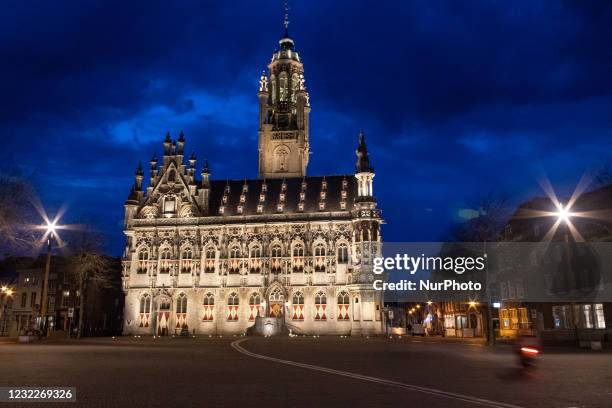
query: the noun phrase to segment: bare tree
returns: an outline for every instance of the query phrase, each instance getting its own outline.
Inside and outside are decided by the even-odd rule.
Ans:
[[[113,267],[110,258],[102,253],[99,248],[99,237],[89,231],[77,231],[75,241],[72,246],[72,252],[69,258],[69,266],[68,270],[74,280],[78,286],[79,300],[79,316],[77,334],[77,338],[81,339],[83,332],[83,328],[86,311],[85,307],[90,289],[95,290],[112,286],[113,280],[111,275]]]
[[[33,189],[25,177],[16,171],[6,170],[0,169],[0,237],[2,237],[0,243],[0,249],[5,253],[14,253],[31,249],[36,241],[36,233],[31,226],[36,213],[33,204],[35,197]]]
[[[462,223],[458,224],[451,229],[451,235],[455,240],[465,242],[492,242],[497,241],[500,237],[503,229],[510,217],[511,211],[508,197],[491,192],[476,204],[477,212],[477,216],[469,219]]]

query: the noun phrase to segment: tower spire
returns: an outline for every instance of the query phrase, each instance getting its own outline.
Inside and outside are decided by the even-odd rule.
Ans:
[[[289,37],[288,31],[289,23],[290,23],[289,16],[289,8],[288,3],[286,0],[284,3],[284,19],[283,24],[285,29],[285,33],[284,37],[287,38]]]
[[[367,147],[365,141],[365,136],[363,131],[360,131],[359,136],[359,141],[356,153],[357,156],[356,169],[357,172],[373,172],[373,168],[370,163]]]

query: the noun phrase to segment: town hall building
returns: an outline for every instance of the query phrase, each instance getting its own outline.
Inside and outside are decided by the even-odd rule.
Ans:
[[[261,75],[257,96],[259,104],[259,177],[255,179],[225,180],[212,178],[213,163],[204,162],[198,174],[195,154],[185,158],[185,137],[182,131],[175,141],[166,133],[161,162],[155,156],[151,159],[149,182],[145,188],[142,166],[136,171],[135,183],[125,204],[125,231],[127,242],[123,257],[123,288],[125,295],[124,334],[165,335],[181,334],[216,335],[261,332],[261,324],[271,324],[282,333],[321,335],[368,335],[382,332],[382,293],[374,290],[370,263],[381,247],[381,217],[373,192],[374,170],[371,166],[363,132],[358,138],[355,174],[318,176],[307,175],[310,152],[309,116],[311,108],[301,57],[288,34],[286,18],[285,33],[265,72]]]

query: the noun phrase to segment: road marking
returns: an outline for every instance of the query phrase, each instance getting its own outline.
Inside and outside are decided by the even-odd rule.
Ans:
[[[337,370],[319,366],[287,360],[277,358],[254,353],[247,350],[239,344],[249,339],[244,338],[231,343],[231,347],[245,355],[256,358],[271,361],[282,364],[294,366],[311,370],[323,372],[360,380],[391,386],[398,388],[419,392],[436,396],[462,401],[482,406],[494,408],[523,408],[516,405],[484,399],[445,391],[431,388],[398,382],[381,378],[363,375],[345,371]]]

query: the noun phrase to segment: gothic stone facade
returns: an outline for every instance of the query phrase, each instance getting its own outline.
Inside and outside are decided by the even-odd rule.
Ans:
[[[290,38],[286,33],[266,72],[259,80],[259,178],[250,180],[211,180],[208,162],[204,163],[200,177],[196,177],[196,156],[192,155],[185,161],[183,132],[176,141],[166,135],[162,163],[154,156],[150,163],[150,178],[147,188],[143,187],[143,169],[138,167],[135,183],[125,204],[125,232],[127,239],[123,264],[123,288],[125,293],[124,334],[165,335],[186,332],[200,334],[242,334],[255,324],[257,317],[272,317],[293,333],[314,334],[376,334],[382,331],[382,293],[372,290],[371,258],[380,251],[380,215],[372,190],[374,171],[370,164],[363,134],[358,141],[356,174],[318,177],[306,176],[309,153],[308,134],[309,100],[304,81],[303,66]]]

